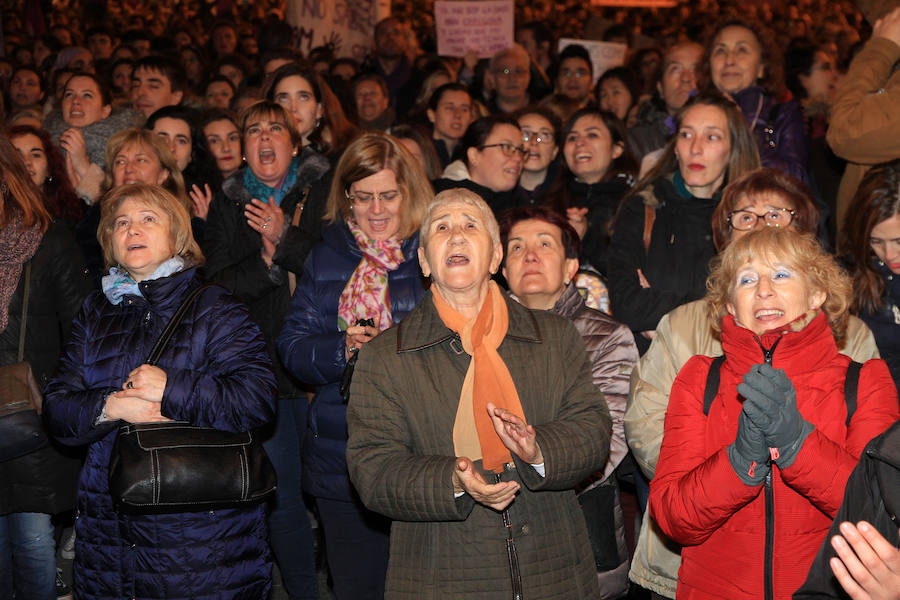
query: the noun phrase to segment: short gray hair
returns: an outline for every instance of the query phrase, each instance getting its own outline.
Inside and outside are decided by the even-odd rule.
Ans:
[[[437,209],[445,205],[459,203],[477,208],[481,213],[486,227],[493,243],[497,245],[501,243],[498,223],[491,209],[481,196],[470,190],[463,188],[451,188],[438,193],[426,207],[421,226],[419,240],[420,246],[424,248],[427,244],[431,222]]]
[[[530,65],[530,56],[523,46],[517,43],[513,43],[512,47],[505,48],[498,51],[490,58],[489,67],[490,71],[495,71],[499,62],[508,56],[516,56],[529,67]]]

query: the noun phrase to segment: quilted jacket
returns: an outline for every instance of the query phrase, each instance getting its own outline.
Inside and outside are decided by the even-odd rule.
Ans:
[[[665,431],[655,476],[651,484],[650,511],[663,532],[683,547],[677,590],[679,600],[722,598],[756,600],[762,598],[787,599],[800,586],[842,500],[845,484],[864,446],[900,416],[896,391],[885,363],[879,359],[865,362],[859,377],[858,404],[849,426],[845,424],[847,412],[843,386],[849,358],[839,354],[824,314],[820,314],[798,331],[793,330],[799,322],[758,335],[736,324],[730,315],[723,319],[722,343],[726,359],[722,366],[719,390],[706,417],[703,413],[703,396],[711,357],[695,356],[681,370],[673,385],[665,421]],[[725,450],[735,439],[742,404],[735,388],[752,365],[764,362],[767,352],[774,368],[784,369],[794,385],[799,412],[815,427],[790,467],[783,470],[774,465],[765,483],[758,486],[746,486],[734,472]]]
[[[349,501],[355,496],[348,476],[345,456],[347,436],[346,409],[339,388],[345,365],[345,334],[338,326],[338,303],[343,290],[362,258],[362,254],[351,232],[344,223],[337,223],[323,229],[323,241],[313,249],[308,258],[278,338],[278,349],[286,369],[300,381],[317,386],[317,391],[309,409],[307,434],[304,441],[303,458],[304,468],[303,481],[304,489],[313,496]],[[388,273],[388,294],[393,322],[397,323],[416,306],[424,293],[417,256],[418,238],[417,234],[403,242],[402,249],[405,260],[397,269]]]
[[[407,319],[362,347],[354,376],[348,412],[349,437],[347,454],[353,480],[368,508],[393,518],[386,599],[444,600],[449,599],[492,600],[513,598],[506,540],[510,534],[515,540],[525,599],[594,599],[600,596],[584,519],[572,488],[605,463],[610,443],[611,421],[601,393],[592,384],[590,363],[578,333],[569,321],[547,311],[531,311],[507,298],[509,321],[507,334],[498,349],[515,383],[527,422],[534,426],[545,462],[546,478],[515,456],[500,475],[502,481],[518,480],[521,489],[509,507],[510,527],[505,527],[500,513],[475,502],[467,493],[454,499],[452,480],[455,458],[452,434],[461,389],[470,358],[461,348],[458,337],[441,322],[429,293]],[[494,481],[494,473],[480,472],[489,481]]]
[[[78,488],[76,532],[75,596],[82,599],[184,599],[265,598],[270,586],[271,565],[264,506],[159,515],[126,515],[115,511],[108,487],[108,463],[120,420],[96,423],[108,394],[120,389],[131,370],[143,363],[165,325],[189,291],[198,284],[194,268],[139,284],[143,296],[128,295],[116,306],[100,293],[90,296],[76,320],[58,375],[45,389],[45,414],[49,429],[56,438],[69,445],[89,445]],[[186,315],[158,364],[168,374],[161,409],[162,416],[228,431],[242,431],[259,427],[273,420],[276,384],[260,330],[250,319],[246,308],[220,287],[206,289]]]
[[[664,421],[673,382],[681,368],[695,355],[718,356],[722,354],[722,346],[710,327],[697,326],[708,321],[706,300],[699,300],[679,306],[661,319],[650,347],[633,370],[629,400],[625,416],[625,429],[627,441],[638,464],[649,480],[654,477],[663,436]],[[677,574],[680,563],[680,547],[665,536],[651,516],[643,519],[632,563],[630,578],[641,586],[669,598],[675,598]],[[838,351],[861,363],[879,356],[872,333],[858,317],[850,316],[844,343]]]

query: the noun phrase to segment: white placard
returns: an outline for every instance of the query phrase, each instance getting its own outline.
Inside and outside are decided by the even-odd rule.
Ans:
[[[514,42],[514,6],[511,0],[456,1],[436,0],[435,5],[435,21],[439,55],[461,57],[471,51],[476,51],[481,58],[489,58],[500,50],[511,47]]]

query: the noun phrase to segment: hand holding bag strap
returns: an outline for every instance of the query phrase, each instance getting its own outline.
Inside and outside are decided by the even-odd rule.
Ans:
[[[212,287],[216,284],[206,283],[197,288],[191,292],[178,308],[171,318],[150,352],[145,363],[153,366],[157,365],[159,359],[175,331],[182,321],[185,314],[203,291],[208,288]]]

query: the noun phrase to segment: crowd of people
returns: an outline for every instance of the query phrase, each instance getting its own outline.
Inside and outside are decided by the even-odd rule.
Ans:
[[[289,599],[319,599],[317,564],[326,564],[330,592],[339,600],[395,598],[557,598],[900,599],[900,429],[900,218],[899,3],[812,0],[782,4],[704,0],[663,8],[596,8],[573,0],[516,5],[515,43],[487,58],[438,56],[432,2],[393,2],[392,15],[373,24],[370,54],[360,62],[344,55],[339,37],[303,51],[280,2],[71,1],[4,8],[0,87],[0,367],[27,360],[43,392],[44,448],[0,462],[0,600],[46,600],[70,594],[56,555],[72,555],[74,598],[269,598],[275,564]],[[199,511],[130,511],[110,491],[110,466],[121,424],[173,421],[229,432],[258,431],[278,484],[266,501]],[[585,44],[556,47],[561,37],[625,44],[625,63],[598,73]],[[157,363],[147,358],[176,312],[182,320]]]

